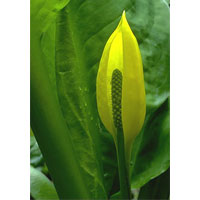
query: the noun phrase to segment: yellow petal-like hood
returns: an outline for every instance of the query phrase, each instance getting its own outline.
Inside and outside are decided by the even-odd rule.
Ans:
[[[124,135],[125,147],[127,155],[129,158],[132,143],[137,135],[140,131],[143,125],[146,111],[145,94],[142,60],[139,48],[137,41],[130,28],[126,19],[125,12],[124,10],[120,23],[117,28],[112,34],[107,42],[102,55],[98,71],[96,88],[97,88],[96,95],[97,93],[97,104],[100,117],[103,123],[106,128],[113,136],[116,142],[116,135],[117,129],[114,123],[113,111],[112,98],[112,79],[113,71],[117,69],[121,72],[122,76],[122,85],[121,106],[121,110],[122,126]]]

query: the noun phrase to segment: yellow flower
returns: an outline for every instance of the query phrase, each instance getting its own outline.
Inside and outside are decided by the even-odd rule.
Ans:
[[[97,91],[97,104],[100,117],[105,127],[113,136],[116,144],[116,139],[117,129],[123,129],[126,158],[129,160],[130,153],[132,144],[135,138],[140,131],[143,125],[146,111],[145,92],[142,61],[138,44],[136,39],[132,32],[125,15],[125,10],[124,12],[118,26],[112,34],[106,44],[101,58],[98,72],[96,85]]]

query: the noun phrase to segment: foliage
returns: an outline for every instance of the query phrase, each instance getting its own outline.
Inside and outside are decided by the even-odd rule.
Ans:
[[[30,174],[31,182],[30,180],[31,196],[35,199],[43,199],[54,200],[58,199],[58,197],[55,189],[53,184],[46,176],[36,169],[31,166],[30,167]]]
[[[169,199],[170,189],[170,180],[169,172],[170,174],[169,168],[168,170],[159,176],[149,182],[140,189],[139,198],[138,198],[139,200],[152,199]]]
[[[48,169],[45,163],[42,155],[37,142],[33,134],[32,136],[31,134],[30,139],[30,162],[31,166],[42,172],[47,175],[50,176],[48,170]]]
[[[132,160],[132,187],[139,188],[168,169],[169,165],[169,7],[164,1],[156,0],[149,1],[143,0],[104,0],[100,1],[96,0],[70,0],[69,5],[67,0],[58,1],[36,0],[31,0],[31,60],[39,63],[31,64],[31,125],[42,152],[47,160],[47,164],[57,189],[61,187],[55,179],[55,170],[52,159],[59,159],[60,163],[64,162],[58,157],[63,154],[67,163],[66,155],[61,151],[68,151],[71,147],[73,157],[80,167],[79,171],[89,192],[89,196],[94,199],[105,198],[117,192],[119,188],[115,147],[112,138],[105,129],[99,118],[96,103],[96,76],[102,52],[107,40],[118,24],[122,11],[126,10],[127,19],[138,41],[143,60],[147,107],[147,114],[144,127],[133,145]],[[52,145],[58,145],[57,141],[63,140],[63,144],[57,150],[59,154],[55,157],[47,156],[50,146],[44,142],[51,138]],[[32,154],[31,162],[35,168],[40,160],[34,161],[34,155]],[[65,143],[70,138],[72,144]],[[63,166],[63,174],[67,171]],[[51,107],[47,102],[52,101]],[[51,155],[55,152],[51,148]],[[42,130],[37,127],[43,126]],[[55,141],[55,137],[60,138]],[[70,171],[73,172],[73,166]]]

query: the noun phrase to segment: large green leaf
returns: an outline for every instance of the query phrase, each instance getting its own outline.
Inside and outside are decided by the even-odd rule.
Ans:
[[[46,176],[36,169],[34,167],[30,166],[30,189],[31,195],[34,199],[39,200],[39,199],[50,200],[54,200],[58,199],[58,197],[55,188],[53,184]]]
[[[170,163],[169,161],[170,157],[169,144],[170,140],[169,133],[169,102],[167,99],[164,104],[154,113],[152,115],[148,115],[145,124],[144,128],[141,133],[138,137],[135,143],[133,150],[133,164],[132,183],[132,187],[139,188],[153,178],[159,175],[168,169]]]
[[[77,41],[74,35],[72,22],[69,9],[67,8],[61,11],[57,16],[56,37],[56,61],[57,79],[58,93],[61,107],[67,124],[71,133],[71,137],[78,155],[81,168],[85,176],[85,183],[94,199],[106,198],[106,194],[103,183],[103,173],[100,159],[99,130],[97,124],[97,114],[93,103],[89,86],[91,86],[84,81],[90,81],[85,77],[87,74],[87,69],[82,65],[81,58],[79,55],[80,48],[77,48]]]
[[[126,10],[127,18],[130,25],[139,42],[144,66],[145,85],[147,96],[147,116],[144,128],[140,135],[136,140],[133,152],[133,186],[140,187],[152,178],[166,170],[169,164],[168,160],[169,144],[163,140],[170,123],[162,117],[168,111],[168,107],[163,108],[162,104],[165,102],[169,95],[169,7],[164,1],[156,0],[149,1],[143,0],[104,0],[100,1],[96,0],[90,1],[73,0],[63,9],[58,13],[56,21],[54,18],[48,22],[49,26],[43,30],[41,37],[41,46],[43,51],[48,73],[55,93],[55,67],[56,71],[57,90],[61,108],[72,139],[87,186],[92,194],[93,198],[100,198],[105,197],[104,186],[108,194],[112,194],[116,189],[116,182],[112,184],[113,180],[117,177],[116,155],[111,136],[104,129],[99,119],[96,104],[96,76],[98,68],[98,64],[106,42],[111,34],[117,26],[123,10]],[[140,153],[147,147],[143,144],[151,144],[153,133],[146,127],[151,127],[166,147],[166,151],[164,153],[161,148],[157,148],[148,149],[150,154],[154,155],[152,160],[147,156],[143,159]],[[102,168],[104,171],[104,184],[102,179]],[[157,111],[161,105],[159,118]],[[148,166],[144,167],[143,161]],[[161,145],[157,141],[156,145]],[[149,134],[149,138],[145,136]],[[155,159],[158,155],[159,159]]]
[[[152,199],[157,200],[155,199],[161,200],[159,199],[165,200],[169,199],[170,191],[170,171],[168,168],[168,170],[159,176],[149,182],[140,189],[139,196],[138,200],[147,200]]]
[[[169,6],[163,1],[156,0],[152,1],[140,1],[141,5],[137,7],[136,13],[141,17],[133,17],[133,30],[139,42],[142,55],[144,68],[145,86],[147,97],[146,96],[147,106],[147,115],[143,129],[135,141],[133,149],[133,163],[132,186],[135,187],[140,187],[153,178],[157,176],[167,169],[169,165],[169,110],[167,98],[169,97]]]
[[[64,121],[54,87],[49,73],[54,71],[53,67],[48,70],[45,54],[45,48],[41,48],[42,44],[43,35],[49,30],[49,26],[55,21],[56,12],[67,4],[68,0],[61,1],[57,2],[57,1],[38,0],[34,1],[31,1],[31,126],[49,169],[51,175],[60,198],[62,199],[73,198],[91,198],[83,181],[83,177],[80,170],[71,140],[69,136],[69,130]],[[51,77],[55,77],[55,75]]]

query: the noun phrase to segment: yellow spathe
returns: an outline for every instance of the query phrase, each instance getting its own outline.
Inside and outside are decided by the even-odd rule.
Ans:
[[[144,82],[142,61],[140,52],[138,44],[136,39],[126,19],[125,10],[117,28],[112,34],[108,40],[104,49],[103,54],[101,58],[98,72],[97,77],[96,88],[98,112],[103,123],[107,130],[113,135],[115,141],[116,143],[116,135],[117,131],[114,123],[112,109],[112,105],[111,82],[113,71],[118,68],[122,74],[122,90],[121,107],[122,123],[124,138],[126,157],[129,161],[130,152],[132,143],[137,135],[140,131],[143,125],[146,111],[145,92]]]

